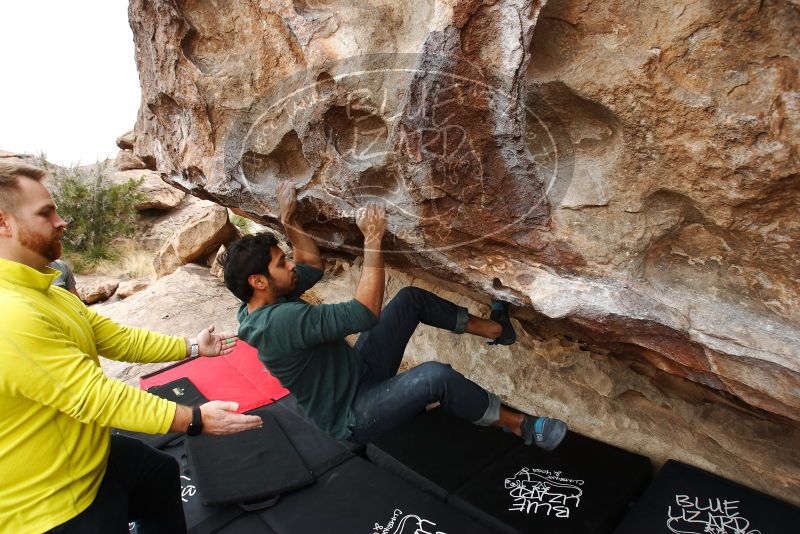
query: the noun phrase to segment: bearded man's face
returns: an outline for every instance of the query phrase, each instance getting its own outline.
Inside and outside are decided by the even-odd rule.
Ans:
[[[33,265],[45,258],[48,263],[59,258],[62,252],[61,239],[67,224],[57,213],[55,204],[49,192],[41,182],[22,176],[19,180],[19,189],[15,196],[14,204],[9,212],[3,214],[7,222],[10,233],[8,246],[14,247],[25,262]]]
[[[61,239],[63,235],[63,231],[59,232],[49,232],[50,235],[44,235],[20,226],[18,237],[20,244],[32,252],[38,254],[52,262],[60,258],[62,254],[62,248]]]

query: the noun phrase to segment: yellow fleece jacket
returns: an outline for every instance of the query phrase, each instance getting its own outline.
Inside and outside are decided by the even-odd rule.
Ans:
[[[183,358],[186,351],[184,338],[157,334],[141,329],[123,327],[89,309],[68,291],[50,285],[59,273],[49,267],[44,273],[19,263],[0,258],[0,533],[41,533],[76,516],[93,502],[105,472],[110,442],[110,426],[147,433],[163,433],[169,430],[177,405],[103,375],[97,353],[111,359],[135,362],[171,361]]]

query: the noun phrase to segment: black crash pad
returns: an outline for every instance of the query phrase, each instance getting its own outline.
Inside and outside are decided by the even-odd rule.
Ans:
[[[214,533],[215,534],[275,534],[273,530],[265,523],[264,523],[256,513],[248,512],[237,518]]]
[[[254,410],[248,413],[262,416],[266,414],[272,416],[279,424],[310,471],[316,476],[321,475],[352,457],[353,455],[343,442],[333,439],[311,422],[303,412],[291,394],[271,404]]]
[[[177,460],[180,466],[181,478],[181,496],[187,527],[189,534],[210,534],[214,533],[241,515],[244,511],[236,505],[210,506],[204,505],[201,500],[194,474],[189,464],[184,444],[182,441],[176,445],[162,450]]]
[[[709,534],[795,534],[800,532],[800,508],[705,471],[670,459],[662,468],[653,482],[621,524],[614,534]]]
[[[491,464],[522,443],[520,438],[495,427],[479,427],[456,417],[440,408],[422,414],[383,437],[367,446],[367,455],[372,462],[411,482],[426,491],[442,499]]]
[[[299,468],[304,472],[311,470],[319,476],[354,456],[343,443],[331,438],[312,423],[298,406],[293,396],[289,395],[271,404],[248,412],[266,418],[273,418],[281,428],[295,449],[283,448],[290,458],[288,463],[297,466],[296,455],[303,459]],[[263,522],[255,512],[248,512],[233,504],[211,506],[203,504],[198,483],[191,467],[183,440],[185,434],[178,434],[181,440],[170,445],[164,451],[177,459],[181,467],[182,500],[190,534],[209,534],[214,533],[235,534],[258,533],[273,534],[272,530]],[[137,433],[125,433],[148,442],[155,436]],[[241,470],[242,476],[252,476],[251,472],[237,462],[235,466]],[[282,465],[286,463],[278,457],[275,463]],[[255,505],[269,505],[267,501]]]
[[[358,457],[354,457],[320,477],[315,484],[282,497],[275,506],[260,512],[261,518],[278,534],[306,534],[310,533],[343,534],[357,533],[362,534],[489,534],[491,531],[473,521],[436,498],[415,488],[407,482],[381,469]]]
[[[165,399],[188,406],[197,406],[209,402],[188,378],[181,378],[171,382],[151,388],[148,392]],[[149,434],[119,429],[112,429],[112,434],[117,434],[135,438],[145,443],[154,448],[161,449],[175,441],[184,437],[184,433]]]
[[[187,438],[186,444],[191,466],[197,480],[203,503],[209,505],[232,503],[243,503],[265,500],[313,483],[313,476],[273,416],[267,413],[260,413],[263,421],[262,427],[227,436],[202,435]]]
[[[155,386],[148,390],[149,393],[153,394],[165,399],[187,406],[198,406],[208,401],[189,378],[184,377],[159,386]]]
[[[610,533],[636,498],[644,489],[651,477],[651,465],[647,458],[577,434],[570,432],[562,443],[555,451],[545,451],[533,446],[520,445],[448,496],[448,503],[491,526],[495,532],[579,534]]]

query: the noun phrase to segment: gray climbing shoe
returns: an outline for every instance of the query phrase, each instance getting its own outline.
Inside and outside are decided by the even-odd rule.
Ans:
[[[525,445],[530,445],[534,443],[539,447],[548,451],[555,449],[563,440],[567,432],[567,426],[565,422],[558,419],[547,417],[543,417],[525,416],[521,425],[522,435]]]

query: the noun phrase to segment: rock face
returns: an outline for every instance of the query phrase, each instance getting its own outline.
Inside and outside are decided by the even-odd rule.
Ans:
[[[800,110],[800,8],[795,2],[636,2],[499,0],[490,4],[473,0],[433,0],[354,3],[337,1],[231,2],[223,9],[205,1],[131,0],[129,12],[144,100],[136,124],[135,155],[156,165],[171,183],[269,224],[276,220],[275,184],[284,178],[298,183],[299,210],[308,228],[327,248],[358,254],[359,235],[352,214],[367,199],[382,198],[390,207],[387,261],[397,268],[454,284],[459,291],[487,301],[489,294],[514,301],[521,321],[542,323],[644,371],[665,388],[685,379],[741,406],[751,417],[800,423],[800,261],[795,253],[800,235]],[[514,349],[490,381],[519,397],[536,384],[515,379],[546,347],[536,344]],[[612,405],[644,402],[621,391],[609,401]],[[613,376],[597,377],[599,387],[614,390]],[[665,424],[686,426],[691,421],[679,416]],[[593,408],[576,399],[573,410]],[[798,503],[800,496],[778,489]]]

